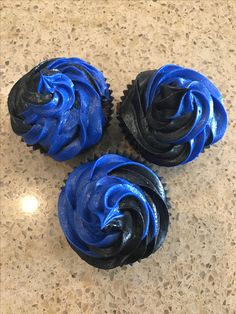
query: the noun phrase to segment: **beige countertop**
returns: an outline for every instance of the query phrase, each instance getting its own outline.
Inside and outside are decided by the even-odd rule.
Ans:
[[[235,41],[235,20],[236,0],[170,1],[119,1],[115,0],[79,1],[66,1],[43,0],[39,1],[3,0],[1,6],[1,166],[1,265],[2,269],[1,284],[1,314],[36,313],[50,313],[72,314],[76,313],[149,314],[209,314],[236,313],[235,285],[236,263],[235,209],[236,205],[236,152]],[[167,63],[174,63],[196,69],[211,78],[222,93],[229,116],[229,127],[223,140],[188,165],[173,169],[159,168],[168,185],[173,206],[169,233],[163,248],[149,258],[133,265],[108,271],[95,269],[83,262],[69,247],[59,226],[57,215],[57,199],[64,179],[73,166],[79,163],[79,158],[71,162],[58,163],[26,147],[11,130],[7,108],[7,96],[14,82],[42,60],[58,56],[77,56],[86,60],[103,70],[114,91],[116,105],[125,87],[141,70],[157,68]],[[122,138],[115,120],[109,133],[110,137],[105,137],[98,149],[105,150],[109,138],[115,148]]]

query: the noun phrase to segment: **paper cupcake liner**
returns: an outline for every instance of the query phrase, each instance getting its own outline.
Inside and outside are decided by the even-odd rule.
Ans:
[[[117,108],[117,117],[119,124],[121,130],[123,134],[125,139],[128,143],[136,152],[136,153],[141,155],[142,157],[143,155],[143,154],[142,150],[125,124],[122,119],[120,113],[120,108],[122,103],[125,99],[128,94],[130,89],[132,86],[134,82],[134,80],[132,80],[131,84],[128,84],[127,87],[123,92],[123,96],[121,96],[121,102],[118,103]],[[150,165],[152,165],[151,162]]]
[[[205,153],[210,147],[211,149],[211,145],[207,145],[209,146],[205,146],[202,151],[201,153]]]
[[[114,112],[114,102],[113,104],[114,97],[112,95],[114,90],[110,89],[110,85],[111,84],[107,83],[108,89],[109,89],[110,99],[109,101],[103,101],[103,105],[102,103],[104,114],[105,112],[106,119],[106,123],[103,129],[104,132],[110,125],[112,118],[112,116]],[[106,81],[107,81],[106,77],[105,80]]]
[[[111,124],[112,116],[114,112],[114,104],[113,102],[114,98],[112,95],[113,91],[114,90],[110,89],[110,85],[108,82],[107,84],[110,96],[110,100],[108,101],[106,101],[102,100],[102,104],[103,110],[104,113],[106,118],[106,122],[103,128],[103,133],[100,139],[97,143],[90,147],[82,151],[81,154],[84,153],[92,148],[93,148],[101,142],[104,135],[104,134],[110,125]],[[27,147],[32,148],[33,151],[38,151],[42,154],[47,154],[47,150],[45,150],[39,143],[31,145],[26,143]],[[22,138],[21,137],[21,141],[25,143],[24,139]],[[105,80],[106,81],[107,81],[106,77]]]

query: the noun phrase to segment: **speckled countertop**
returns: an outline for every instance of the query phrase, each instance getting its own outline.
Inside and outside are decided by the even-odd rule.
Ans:
[[[1,265],[2,269],[1,284],[1,313],[50,313],[72,314],[76,313],[117,314],[127,313],[170,314],[209,314],[236,313],[235,289],[236,243],[235,225],[236,185],[236,145],[235,50],[235,19],[236,1],[219,0],[187,1],[102,1],[58,1],[50,0],[32,1],[8,0],[1,3],[1,134]],[[57,199],[63,180],[74,165],[79,164],[79,159],[63,163],[58,163],[27,148],[11,130],[7,108],[7,96],[13,83],[27,71],[42,60],[57,56],[78,56],[87,60],[104,71],[112,86],[116,105],[126,84],[142,70],[156,68],[166,63],[174,63],[196,69],[211,78],[222,92],[229,116],[229,128],[223,140],[200,156],[195,162],[179,168],[170,169],[159,168],[168,185],[173,206],[170,229],[167,240],[161,250],[141,263],[109,271],[97,270],[84,263],[67,245],[57,219]],[[109,133],[113,148],[121,141],[121,135],[115,120]],[[98,149],[106,149],[108,140],[106,136]]]

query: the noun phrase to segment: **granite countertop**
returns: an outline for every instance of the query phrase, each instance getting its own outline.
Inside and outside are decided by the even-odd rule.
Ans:
[[[63,314],[86,313],[130,314],[134,313],[161,314],[209,314],[236,313],[235,283],[236,259],[235,207],[236,203],[236,149],[235,44],[236,40],[235,23],[236,1],[232,0],[129,1],[109,0],[86,1],[24,0],[3,0],[1,6],[1,170],[1,265],[2,269],[1,284],[1,313],[7,314],[26,313],[59,313]],[[95,269],[83,262],[69,247],[59,226],[57,215],[57,201],[61,186],[67,174],[84,156],[69,162],[58,163],[25,146],[11,130],[7,105],[7,96],[14,82],[42,60],[58,56],[77,56],[90,62],[102,70],[111,84],[116,105],[127,84],[142,70],[157,68],[169,62],[196,69],[212,79],[222,93],[229,116],[229,127],[223,140],[208,150],[192,163],[178,168],[169,169],[160,167],[160,172],[168,185],[172,206],[171,225],[167,239],[162,249],[140,263],[108,271]],[[108,134],[96,150],[106,150],[110,139],[113,150],[118,144],[121,149],[128,147],[123,140],[115,118]]]

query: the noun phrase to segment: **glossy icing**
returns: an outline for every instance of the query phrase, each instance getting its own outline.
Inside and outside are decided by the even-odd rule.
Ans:
[[[125,94],[119,110],[119,117],[123,127],[128,134],[128,137],[146,159],[159,165],[168,166],[173,166],[187,163],[193,160],[202,152],[204,148],[217,142],[223,137],[227,127],[227,114],[225,110],[221,94],[209,79],[197,72],[193,70],[174,65],[166,65],[159,69],[151,71],[141,72],[133,82]]]
[[[107,118],[104,107],[109,105],[110,99],[109,91],[104,77],[101,72],[83,60],[76,58],[58,58],[43,62],[20,79],[14,86],[9,94],[8,103],[11,119],[12,127],[15,133],[21,136],[28,145],[32,145],[38,147],[43,151],[56,160],[61,161],[73,158],[82,151],[96,144],[101,138]]]
[[[157,250],[162,245],[167,233],[169,219],[165,191],[157,175],[145,165],[116,154],[106,154],[94,161],[79,166],[70,174],[60,195],[58,205],[59,220],[64,233],[71,247],[87,262],[95,267],[107,269],[131,263],[146,257]]]

